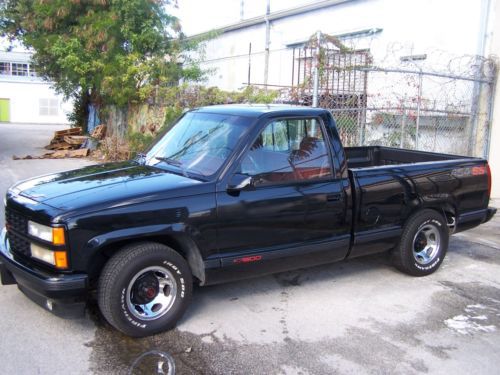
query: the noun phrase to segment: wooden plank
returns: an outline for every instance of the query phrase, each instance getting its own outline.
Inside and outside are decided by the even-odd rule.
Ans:
[[[68,150],[59,150],[49,155],[46,155],[47,158],[53,158],[57,159],[62,158],[68,157],[67,156],[69,152]]]
[[[63,136],[64,142],[65,142],[71,145],[81,145],[84,141],[88,139],[88,137],[86,136]]]
[[[72,150],[69,151],[69,157],[85,157],[88,155],[89,151],[89,149],[85,148],[82,149]]]
[[[70,149],[76,147],[73,145],[71,145],[66,142],[57,142],[57,141],[54,143],[52,143],[46,146],[45,145],[45,149],[52,150],[63,150]]]
[[[39,156],[28,155],[21,157],[14,155],[11,157],[15,160],[30,159],[51,159],[74,158],[80,158],[88,156],[90,150],[84,147],[83,149],[71,150],[63,150],[51,151]]]
[[[89,152],[89,149],[85,148],[84,149],[70,150],[58,150],[52,153],[48,153],[43,155],[43,158],[52,158],[56,159],[65,158],[79,158],[88,156]]]
[[[57,138],[62,137],[66,135],[81,135],[82,133],[82,128],[80,127],[76,127],[74,128],[70,128],[54,132],[54,138]]]
[[[101,139],[103,139],[106,133],[106,125],[102,124],[103,125],[98,125],[93,131],[91,135],[92,138]]]

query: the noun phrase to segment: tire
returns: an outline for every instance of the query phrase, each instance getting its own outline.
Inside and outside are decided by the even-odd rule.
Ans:
[[[439,268],[446,254],[449,240],[449,232],[446,220],[441,214],[436,211],[429,209],[424,209],[410,216],[405,225],[403,231],[399,244],[393,251],[392,256],[394,265],[403,272],[413,276],[425,276],[433,273]]]
[[[99,308],[107,321],[118,330],[127,335],[134,337],[144,337],[171,329],[182,316],[189,305],[192,295],[192,276],[188,265],[182,256],[170,248],[162,244],[149,242],[145,242],[126,246],[107,262],[99,278],[97,296]]]

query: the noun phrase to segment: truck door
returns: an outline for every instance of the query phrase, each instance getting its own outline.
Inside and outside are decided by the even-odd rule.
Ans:
[[[322,122],[317,118],[295,117],[270,121],[246,150],[230,173],[227,180],[250,177],[252,183],[238,190],[227,190],[228,183],[220,184],[217,193],[217,210],[218,220],[217,243],[223,266],[246,261],[261,261],[285,258],[292,256],[310,260],[303,265],[343,259],[348,251],[351,224],[346,222],[346,200],[341,179],[336,179],[331,160],[331,155]]]

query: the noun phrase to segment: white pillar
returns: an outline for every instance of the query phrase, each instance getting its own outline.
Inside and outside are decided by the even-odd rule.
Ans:
[[[492,187],[491,198],[500,198],[500,85],[496,84],[496,91],[494,95],[493,114],[491,126],[489,154],[488,158],[492,174]],[[487,55],[500,56],[500,0],[494,0],[494,3],[491,9],[490,19],[491,29],[491,37],[487,46]]]

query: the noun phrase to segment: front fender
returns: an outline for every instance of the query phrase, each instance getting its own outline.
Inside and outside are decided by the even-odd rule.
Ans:
[[[128,240],[141,239],[168,235],[173,233],[184,232],[185,228],[184,224],[177,223],[175,224],[162,224],[150,225],[128,228],[103,233],[89,239],[85,246],[85,249],[94,250],[108,247],[114,243],[123,242]]]
[[[193,239],[186,232],[185,224],[175,223],[177,224],[164,224],[148,225],[123,229],[119,229],[94,236],[88,240],[80,251],[79,257],[80,267],[86,269],[92,280],[96,280],[99,276],[102,269],[109,258],[127,244],[133,242],[150,241],[162,243],[172,248],[183,256],[190,267],[192,273],[200,282],[202,286],[205,281],[205,268],[203,259],[199,248]]]

